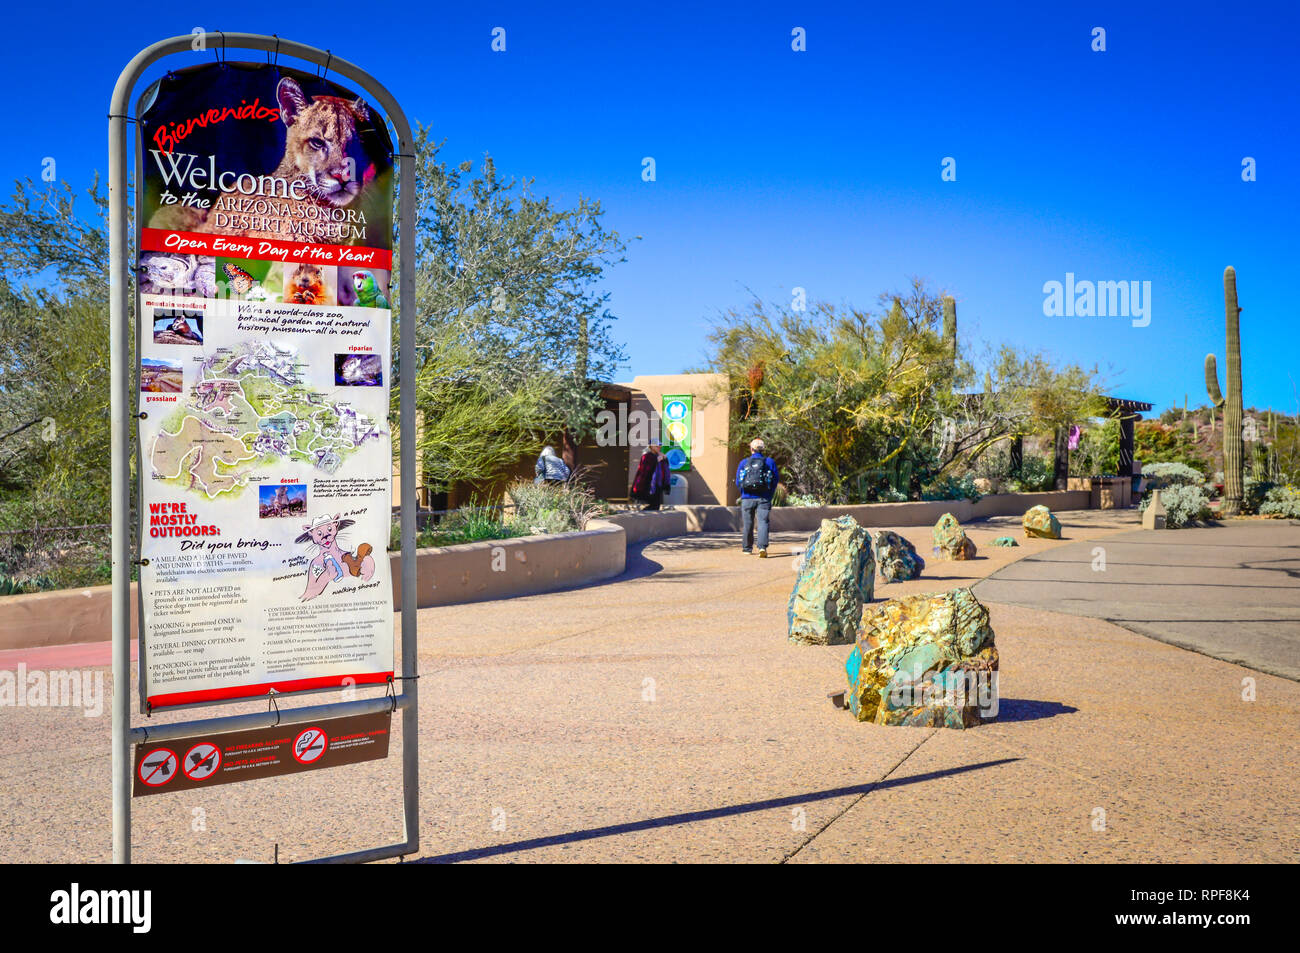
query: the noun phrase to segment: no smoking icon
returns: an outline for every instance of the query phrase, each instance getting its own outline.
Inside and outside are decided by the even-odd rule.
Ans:
[[[295,759],[302,764],[312,764],[324,754],[328,744],[328,740],[324,732],[316,726],[302,731],[295,739],[292,753]]]
[[[204,742],[192,746],[186,754],[182,764],[182,770],[191,781],[201,781],[211,776],[219,769],[222,759],[220,748],[212,743]]]

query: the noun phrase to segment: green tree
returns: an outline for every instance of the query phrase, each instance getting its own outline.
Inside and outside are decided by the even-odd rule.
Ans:
[[[626,356],[612,337],[608,296],[596,287],[606,268],[624,260],[625,243],[604,225],[601,203],[581,196],[575,206],[564,209],[532,191],[532,180],[504,179],[488,156],[475,174],[469,161],[450,167],[441,157],[442,146],[423,127],[417,131],[417,221],[418,401],[424,422],[418,443],[436,482],[485,477],[529,450],[536,452],[540,435],[558,431],[564,435],[564,456],[575,466],[577,443],[592,433],[602,403],[597,382],[611,379]]]
[[[96,180],[82,197],[64,183],[43,188],[28,180],[16,183],[12,198],[0,208],[0,227],[7,239],[0,247],[0,489],[24,514],[24,519],[48,524],[107,520],[109,489],[109,388],[107,199]]]
[[[761,435],[781,460],[793,486],[828,501],[842,501],[854,492],[858,477],[879,471],[917,447],[931,433],[944,408],[936,397],[949,391],[953,373],[952,350],[942,339],[942,303],[917,281],[908,294],[881,298],[889,309],[879,314],[816,302],[803,312],[754,300],[746,309],[724,313],[710,330],[710,369],[726,374],[735,412],[731,433],[738,445]]]

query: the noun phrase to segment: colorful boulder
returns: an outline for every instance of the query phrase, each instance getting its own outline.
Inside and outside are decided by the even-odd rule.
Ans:
[[[834,520],[825,519],[809,539],[789,602],[787,614],[789,641],[802,644],[828,645],[848,644],[854,641],[864,604],[874,598],[875,564],[870,533],[849,516],[842,516]]]
[[[886,582],[905,581],[919,577],[925,565],[923,558],[917,553],[912,543],[897,533],[882,530],[875,533],[874,548],[877,571]]]
[[[1002,547],[1018,547],[1018,542],[1012,537],[1004,536],[994,539],[990,544],[991,546]]]
[[[890,726],[967,728],[996,716],[998,655],[987,610],[967,587],[936,594],[920,594],[887,601],[869,608],[863,615],[855,645],[846,662],[847,705],[857,720]]]
[[[1026,536],[1051,539],[1061,539],[1061,527],[1059,521],[1046,505],[1038,505],[1029,509],[1024,515],[1022,523]]]
[[[940,558],[951,560],[969,560],[974,558],[976,554],[975,544],[969,538],[955,517],[950,513],[945,513],[936,524],[932,531],[935,555]]]

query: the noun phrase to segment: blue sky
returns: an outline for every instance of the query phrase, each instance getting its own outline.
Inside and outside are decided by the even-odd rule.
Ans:
[[[818,300],[874,306],[877,295],[920,275],[957,296],[962,337],[1044,349],[1060,360],[1102,365],[1110,393],[1165,405],[1204,402],[1203,355],[1224,350],[1222,268],[1235,265],[1241,298],[1245,403],[1297,412],[1296,311],[1300,69],[1295,51],[1300,15],[1293,4],[781,4],[568,6],[562,13],[533,4],[433,5],[369,3],[349,9],[232,0],[202,12],[165,5],[117,9],[90,3],[25,4],[7,11],[11,43],[4,64],[12,116],[0,176],[39,176],[43,157],[54,156],[59,176],[78,186],[107,165],[104,114],[119,69],[144,45],[196,28],[273,33],[332,50],[369,70],[393,90],[409,113],[447,139],[447,159],[493,157],[507,173],[536,177],[536,190],[566,203],[585,193],[605,202],[610,226],[637,240],[606,282],[633,373],[671,373],[701,363],[709,320],[755,295],[786,302],[796,286]],[[1123,317],[1045,318],[1042,285],[1069,272],[1081,279],[1151,281],[1151,323],[1139,328]],[[942,158],[956,158],[956,182],[940,181]],[[791,51],[792,28],[806,29],[807,52]],[[506,29],[506,53],[491,51],[492,29]],[[1257,161],[1257,182],[1240,179],[1245,156]],[[1091,51],[1092,29],[1106,29],[1106,52]],[[645,156],[655,157],[657,181],[641,181]]]

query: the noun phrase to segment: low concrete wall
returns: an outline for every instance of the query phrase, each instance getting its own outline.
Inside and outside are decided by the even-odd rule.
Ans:
[[[626,545],[630,546],[645,541],[683,535],[694,531],[690,524],[688,508],[679,508],[671,511],[633,512],[616,514],[603,519],[607,522],[621,527],[624,531]]]
[[[98,586],[84,589],[53,591],[11,596],[0,599],[0,649],[26,649],[96,641],[111,640],[111,586]],[[138,633],[136,583],[131,585],[131,620],[132,638]]]
[[[585,532],[514,538],[418,551],[418,604],[420,608],[543,593],[613,578],[625,571],[627,547],[644,541],[703,532],[739,532],[742,523],[738,507],[690,505],[669,511],[627,513],[592,521]],[[773,532],[809,532],[816,530],[823,519],[850,514],[863,526],[931,526],[947,511],[963,522],[992,516],[1019,515],[1034,505],[1044,504],[1055,511],[1088,508],[1091,494],[1085,490],[986,496],[976,503],[964,500],[816,507],[775,507],[770,514]],[[4,597],[0,602],[0,650],[109,640],[111,636],[111,586]],[[402,605],[400,554],[390,554],[396,610]],[[137,631],[135,589],[132,585],[132,635]]]
[[[605,520],[592,520],[584,532],[522,537],[419,550],[417,566],[418,608],[457,604],[542,593],[603,580],[620,575],[625,569],[627,544],[624,527]],[[396,610],[400,610],[403,597],[401,582],[401,554],[390,554]]]
[[[1020,515],[1033,506],[1043,504],[1054,510],[1089,509],[1090,495],[1086,490],[989,495],[974,503],[968,500],[920,501],[815,507],[774,507],[771,511],[770,528],[775,532],[812,532],[818,528],[822,519],[850,515],[861,525],[869,527],[912,526],[932,526],[945,513],[950,512],[961,522],[996,516]],[[668,512],[652,514],[627,514],[636,517],[658,517],[663,520],[684,512],[689,532],[739,532],[742,525],[739,507],[688,506]],[[639,538],[659,538],[676,533],[663,531],[653,535],[649,532]]]

